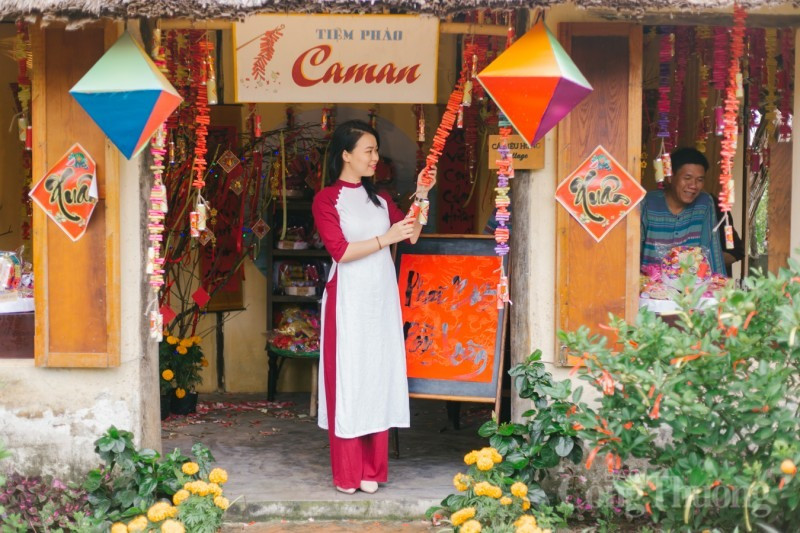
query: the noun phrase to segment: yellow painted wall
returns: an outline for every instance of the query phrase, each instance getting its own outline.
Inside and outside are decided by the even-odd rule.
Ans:
[[[16,120],[10,132],[8,127],[16,113],[14,97],[9,84],[17,82],[17,64],[8,53],[16,33],[14,23],[0,23],[0,235],[11,229],[11,233],[0,237],[0,251],[14,250],[22,244],[20,225],[23,214],[23,207],[21,201],[21,191],[23,180],[21,152],[25,145],[18,140]],[[31,260],[31,250],[27,249],[27,260]]]

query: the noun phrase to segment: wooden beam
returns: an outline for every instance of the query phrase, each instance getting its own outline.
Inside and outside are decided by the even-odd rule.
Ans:
[[[485,35],[496,36],[507,36],[509,27],[501,25],[474,24],[470,23],[462,23],[444,22],[440,24],[440,34],[447,34]]]
[[[157,26],[162,30],[185,30],[189,29],[200,30],[228,30],[232,29],[234,22],[225,20],[196,20],[181,18],[174,19],[159,19]],[[508,32],[508,27],[501,25],[495,25],[464,23],[442,22],[440,25],[440,33],[447,34],[483,35],[500,36],[506,36]]]

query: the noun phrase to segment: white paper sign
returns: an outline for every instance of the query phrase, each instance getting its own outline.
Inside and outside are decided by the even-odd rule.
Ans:
[[[256,102],[371,103],[435,103],[439,31],[437,18],[411,15],[269,15],[253,15],[234,25],[236,80],[236,101],[244,103]]]

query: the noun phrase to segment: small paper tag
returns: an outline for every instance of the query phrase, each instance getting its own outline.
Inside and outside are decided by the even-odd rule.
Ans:
[[[222,168],[226,173],[230,173],[234,168],[240,164],[240,160],[234,153],[229,150],[227,150],[218,158],[217,162]]]
[[[262,219],[259,219],[252,227],[253,232],[260,240],[269,232],[270,228],[268,224]]]

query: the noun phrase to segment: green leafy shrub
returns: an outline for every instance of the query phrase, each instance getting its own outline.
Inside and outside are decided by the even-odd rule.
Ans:
[[[564,525],[572,510],[572,505],[563,503],[555,509],[546,505],[532,506],[529,489],[525,483],[511,479],[509,475],[514,472],[514,467],[504,460],[496,448],[487,447],[480,450],[473,450],[464,457],[464,461],[468,468],[466,474],[457,473],[452,482],[459,492],[444,499],[440,506],[431,507],[427,512],[428,517],[441,520],[440,516],[447,515],[443,520],[453,526],[451,530],[463,533],[509,533],[519,531],[523,533],[548,533],[552,528]]]
[[[460,533],[480,530],[485,533],[522,532],[534,533],[563,525],[574,509],[570,503],[561,503],[553,508],[539,483],[565,458],[577,463],[582,460],[582,442],[568,417],[577,408],[569,399],[579,400],[579,392],[572,394],[570,382],[555,383],[541,361],[541,351],[536,350],[525,362],[515,366],[509,371],[520,397],[533,400],[534,408],[523,413],[524,423],[501,423],[491,419],[478,429],[481,436],[489,438],[490,447],[468,453],[464,459],[469,468],[466,474],[456,474],[453,485],[460,492],[447,496],[441,504],[428,510],[428,516],[448,515],[447,521]]]
[[[104,463],[101,468],[90,471],[84,484],[94,517],[103,521],[104,527],[111,528],[112,533],[132,531],[148,531],[157,529],[179,533],[185,530],[198,533],[213,532],[220,528],[224,511],[228,508],[229,502],[223,495],[221,485],[227,481],[227,473],[220,468],[210,469],[214,458],[204,445],[197,443],[192,448],[193,462],[178,449],[163,458],[154,450],[146,449],[139,450],[134,446],[132,433],[112,427],[95,443],[95,450]]]
[[[531,501],[537,504],[547,503],[547,497],[538,483],[548,476],[548,472],[558,466],[563,458],[579,464],[583,456],[583,444],[572,424],[569,416],[577,408],[571,400],[579,401],[581,391],[577,390],[572,394],[570,381],[555,382],[541,361],[541,350],[536,350],[526,361],[511,368],[508,372],[514,381],[515,388],[520,397],[532,400],[534,408],[522,413],[523,423],[507,423],[499,424],[494,420],[486,422],[479,430],[479,435],[490,438],[489,442],[513,469],[511,476],[529,485]]]
[[[650,514],[654,522],[669,530],[692,531],[708,528],[752,531],[758,523],[788,531],[800,522],[800,483],[795,474],[800,455],[797,438],[800,433],[800,270],[797,262],[790,260],[790,268],[775,275],[747,277],[744,291],[730,284],[716,295],[718,304],[703,311],[697,310],[703,290],[695,288],[695,281],[691,276],[681,279],[680,313],[673,327],[649,311],[641,311],[633,325],[612,316],[609,330],[615,335],[612,344],[605,337],[591,336],[586,328],[559,335],[572,352],[586,363],[581,377],[602,394],[597,409],[581,404],[571,419],[591,449],[586,462],[589,468],[597,457],[603,457],[607,469],[614,470],[629,456],[648,460],[649,468],[613,484],[631,510]]]

